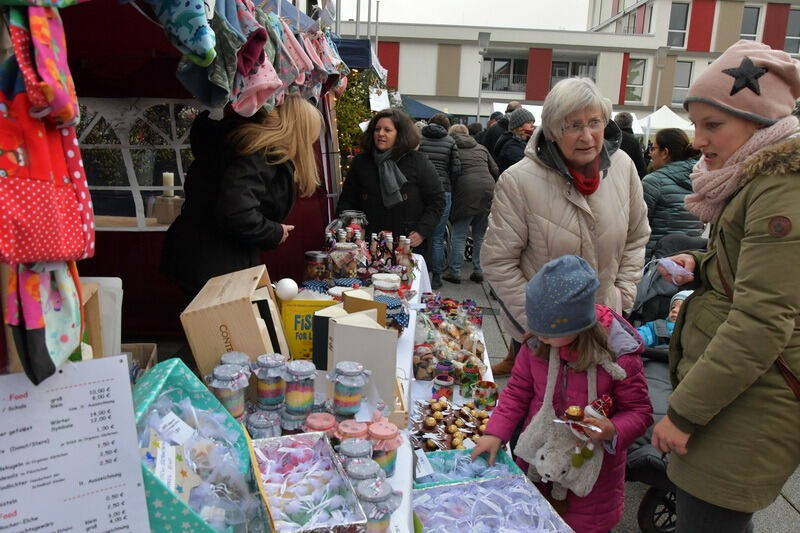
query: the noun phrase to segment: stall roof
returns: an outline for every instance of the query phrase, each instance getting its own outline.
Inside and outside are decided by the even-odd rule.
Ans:
[[[338,38],[334,35],[333,40],[342,59],[350,68],[359,69],[368,69],[372,67],[372,54],[369,40],[365,39],[352,39]]]
[[[655,112],[639,120],[639,123],[643,129],[650,131],[656,131],[669,128],[675,128],[683,130],[688,133],[694,133],[694,128],[690,122],[684,119],[671,110],[668,106],[664,105]]]
[[[402,99],[405,110],[407,114],[416,119],[428,119],[438,113],[443,113],[439,110],[422,103],[415,99],[404,95]]]

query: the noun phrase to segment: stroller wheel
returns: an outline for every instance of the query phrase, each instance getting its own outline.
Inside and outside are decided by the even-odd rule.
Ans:
[[[651,487],[646,492],[638,508],[637,519],[640,530],[644,533],[672,533],[676,531],[675,491],[671,490],[662,489]]]

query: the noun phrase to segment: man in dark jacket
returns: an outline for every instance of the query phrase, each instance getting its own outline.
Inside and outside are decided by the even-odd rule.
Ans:
[[[633,133],[632,127],[633,119],[630,113],[624,112],[618,112],[614,118],[614,120],[622,132],[622,139],[620,148],[633,160],[640,178],[644,177],[647,172],[643,153],[640,145]]]
[[[480,144],[484,145],[486,135],[488,131],[498,120],[504,116],[503,112],[496,111],[491,114],[487,124],[486,128],[481,130],[480,132],[474,135],[475,140]]]
[[[450,122],[446,115],[439,113],[430,118],[429,124],[422,129],[422,138],[419,151],[426,154],[436,169],[441,181],[445,199],[445,207],[444,212],[432,236],[431,243],[431,254],[429,267],[432,272],[431,284],[433,289],[441,288],[441,277],[444,249],[444,235],[451,208],[451,192],[456,181],[461,172],[461,167],[456,144],[452,137],[447,133],[450,126]]]
[[[489,151],[491,153],[493,152],[495,145],[503,133],[508,130],[508,118],[510,114],[521,106],[520,102],[514,100],[508,103],[505,116],[498,119],[497,122],[488,129],[482,143]]]

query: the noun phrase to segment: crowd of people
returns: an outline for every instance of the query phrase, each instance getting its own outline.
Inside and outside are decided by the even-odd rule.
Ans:
[[[562,516],[577,532],[609,532],[622,517],[626,449],[654,422],[640,355],[647,345],[668,343],[672,392],[667,413],[653,428],[652,445],[669,457],[668,477],[676,486],[677,532],[751,532],[753,513],[769,505],[800,463],[800,424],[797,419],[800,396],[800,283],[793,269],[800,260],[800,137],[794,111],[800,92],[800,61],[752,40],[738,42],[707,67],[689,88],[684,106],[696,128],[691,142],[681,130],[659,130],[649,148],[649,170],[625,112],[611,120],[611,105],[591,79],[573,78],[557,82],[544,100],[540,125],[518,101],[491,116],[488,127],[452,125],[445,114],[415,125],[401,110],[384,110],[372,116],[343,186],[337,210],[364,210],[371,232],[384,229],[409,236],[416,251],[425,254],[435,290],[444,282],[460,283],[466,237],[473,237],[472,282],[489,282],[514,341],[506,359],[493,367],[496,376],[511,374],[498,406],[472,454],[494,455],[509,441],[519,463],[557,503]],[[307,195],[317,181],[305,150],[318,136],[322,120],[313,108],[289,99],[285,105],[247,120],[230,118],[214,125],[202,116],[191,129],[196,161],[189,170],[184,211],[167,234],[164,269],[190,293],[224,268],[250,266],[254,250],[279,246],[293,228],[282,224],[297,191]],[[670,234],[697,235],[709,229],[708,248],[674,255],[657,269],[674,287],[665,334],[644,323],[638,331],[625,320],[633,307],[643,269],[661,238]],[[577,470],[564,500],[548,482],[556,476],[536,450],[566,435],[579,455],[563,468]],[[191,252],[204,269],[186,280],[186,269],[170,268],[173,259]],[[281,135],[289,106],[307,125],[292,136]],[[588,406],[584,416],[567,426],[552,420],[573,405]],[[236,265],[205,264],[204,252],[218,256],[223,247]],[[449,272],[443,267],[446,222],[453,224]],[[208,172],[223,176],[219,185],[202,185]]]

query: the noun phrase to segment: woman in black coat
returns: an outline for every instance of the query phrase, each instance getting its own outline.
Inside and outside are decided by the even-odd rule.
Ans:
[[[169,228],[162,252],[161,270],[166,276],[180,286],[189,298],[195,296],[210,278],[261,264],[259,251],[274,249],[287,239],[293,226],[282,224],[292,207],[297,193],[305,197],[313,194],[319,183],[313,145],[319,137],[323,124],[322,116],[313,105],[299,97],[288,97],[282,105],[267,113],[262,109],[252,117],[245,118],[232,114],[219,121],[210,120],[207,111],[195,119],[190,134],[191,147],[195,159],[188,170],[185,186],[185,202],[181,213]]]
[[[386,109],[373,116],[361,140],[362,153],[355,157],[343,186],[337,207],[337,213],[347,210],[359,210],[365,213],[368,224],[365,237],[383,230],[391,230],[397,240],[401,234],[408,236],[415,251],[419,253],[424,252],[422,245],[428,242],[444,210],[445,201],[440,180],[435,168],[426,155],[415,150],[420,140],[419,132],[407,115],[396,109]]]

